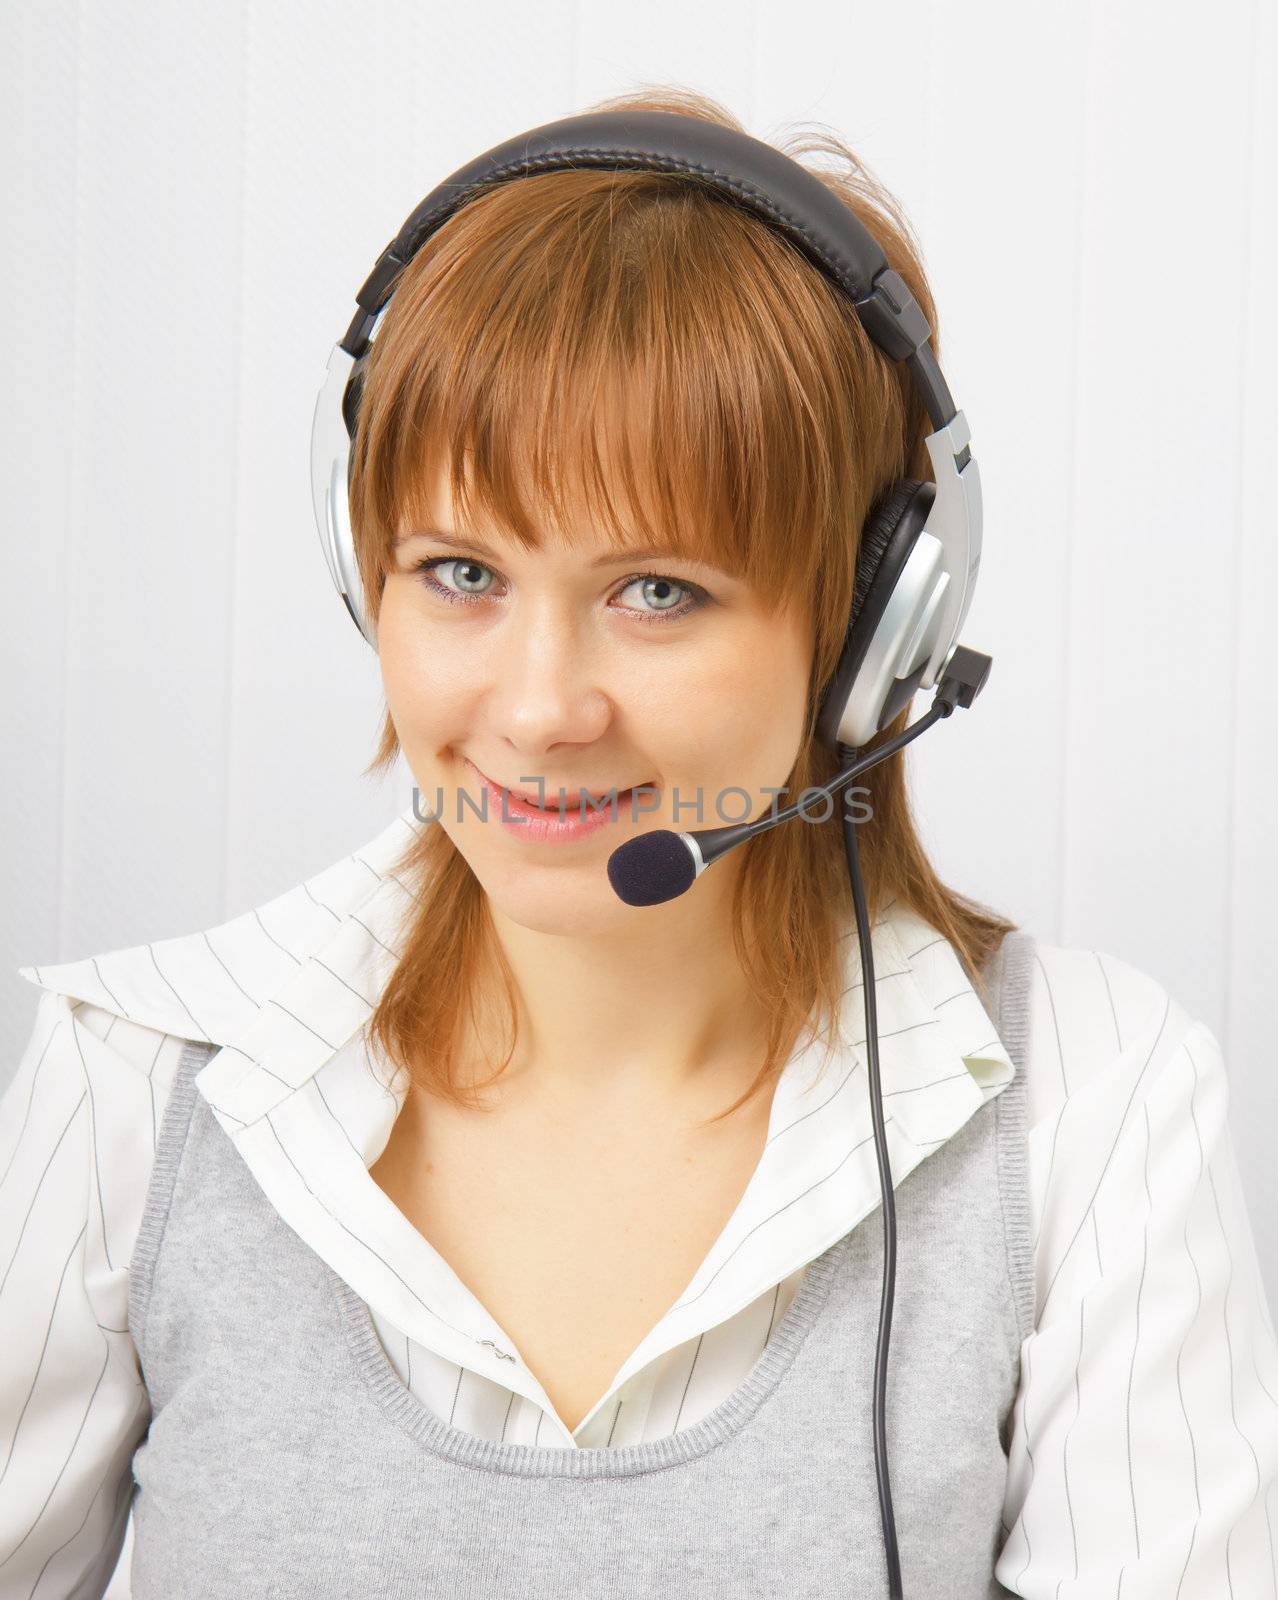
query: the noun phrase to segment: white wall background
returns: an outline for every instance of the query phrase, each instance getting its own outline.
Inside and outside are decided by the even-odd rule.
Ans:
[[[474,5],[218,0],[198,6],[8,1],[0,59],[6,379],[0,461],[6,495],[3,749],[7,758],[0,1087],[32,1026],[36,992],[13,971],[193,931],[245,911],[366,840],[409,801],[407,769],[380,787],[363,778],[383,707],[377,666],[331,588],[310,515],[307,444],[315,392],[368,267],[418,199],[465,160],[512,134],[644,81],[680,82],[720,97],[762,138],[803,119],[832,123],[901,198],[921,238],[940,311],[942,364],[972,427],[987,503],[983,572],[964,638],[996,659],[981,702],[914,747],[914,785],[937,857],[951,883],[1001,908],[1045,941],[1101,948],[1150,971],[1221,1038],[1231,1073],[1233,1127],[1272,1303],[1278,1305],[1278,1070],[1271,1007],[1278,972],[1274,635],[1278,556],[1271,504],[1278,222],[1278,18],[1267,0],[1223,0],[1206,14],[1177,0],[786,3]]]

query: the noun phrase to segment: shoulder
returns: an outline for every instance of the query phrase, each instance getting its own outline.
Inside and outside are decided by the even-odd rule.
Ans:
[[[26,1215],[38,1240],[67,1220],[78,1204],[86,1221],[94,1203],[112,1245],[127,1229],[125,1220],[146,1189],[158,1134],[177,1069],[189,1041],[180,1035],[128,1021],[109,1010],[51,988],[41,989],[30,1034],[0,1099],[0,1172],[9,1181],[16,1214]]]
[[[1027,1091],[1030,1129],[1054,1125],[1072,1102],[1110,1099],[1120,1081],[1130,1086],[1130,1068],[1135,1062],[1137,1076],[1152,1082],[1190,1036],[1211,1037],[1205,1026],[1187,1011],[1154,972],[1096,947],[1059,945],[1034,940],[1030,975]]]
[[[411,807],[372,838],[317,873],[232,919],[186,934],[106,951],[57,964],[35,963],[17,968],[18,973],[43,991],[40,1016],[75,1023],[138,1070],[146,1071],[166,1041],[226,1043],[249,1025],[265,1003],[306,960],[322,949],[336,927],[359,910],[392,874],[416,828]],[[45,1002],[45,996],[61,997],[62,1006]]]
[[[1068,1262],[1078,1263],[1079,1239],[1092,1239],[1107,1268],[1118,1261],[1119,1241],[1138,1249],[1144,1233],[1130,1221],[1147,1216],[1150,1191],[1163,1193],[1160,1205],[1166,1215],[1189,1206],[1213,1160],[1230,1148],[1228,1076],[1221,1048],[1210,1028],[1186,1009],[1158,974],[1101,949],[1038,944],[1032,961],[1027,1089],[1029,1193],[1037,1260],[1039,1314]]]
[[[164,1098],[187,1039],[169,1032],[128,1021],[115,1012],[50,986],[40,988],[31,1028],[17,1062],[4,1084],[5,1132],[21,1141],[33,1122],[60,1126],[60,1112],[84,1100],[93,1101],[95,1086],[103,1086],[103,1074],[111,1075],[110,1093],[97,1113],[99,1120],[116,1120],[129,1089],[142,1084],[152,1100]]]

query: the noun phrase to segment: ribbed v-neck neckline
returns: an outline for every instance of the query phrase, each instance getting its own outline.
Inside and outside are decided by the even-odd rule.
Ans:
[[[835,1278],[850,1246],[852,1229],[810,1262],[794,1298],[751,1371],[730,1395],[696,1424],[675,1433],[636,1444],[614,1447],[535,1446],[486,1440],[448,1425],[427,1409],[403,1383],[378,1337],[368,1306],[343,1279],[333,1274],[333,1286],[354,1363],[379,1406],[391,1421],[428,1450],[459,1465],[515,1476],[593,1478],[628,1476],[665,1468],[695,1459],[733,1437],[745,1427],[788,1372],[804,1342],[826,1308]]]

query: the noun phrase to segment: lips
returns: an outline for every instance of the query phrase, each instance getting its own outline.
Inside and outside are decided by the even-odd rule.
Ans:
[[[549,810],[557,810],[560,785],[547,782],[545,786],[545,803],[537,792],[528,792],[501,784],[484,773],[468,760],[469,765],[476,775],[499,790],[503,790],[514,798],[532,806]],[[592,801],[598,801],[615,793],[618,800],[629,794],[632,789],[616,790],[609,788],[600,791],[593,791],[581,785],[581,790]],[[577,786],[563,784],[565,804],[582,805],[581,793]]]
[[[581,794],[576,786],[546,783],[544,791],[547,801],[556,801],[561,787],[566,800],[572,799],[581,804]],[[509,788],[506,791],[515,798],[533,805],[542,805],[542,798],[538,793]],[[588,790],[584,791],[585,796],[594,802],[612,793],[610,789],[596,792]],[[619,796],[626,791],[616,791]],[[506,786],[496,785],[500,788]]]

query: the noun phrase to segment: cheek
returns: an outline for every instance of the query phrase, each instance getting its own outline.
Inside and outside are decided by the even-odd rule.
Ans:
[[[705,683],[722,709],[722,719],[733,726],[737,735],[746,745],[763,749],[779,737],[783,743],[799,735],[805,711],[811,655],[803,640],[788,627],[756,625],[737,638],[729,655],[714,662]]]
[[[397,726],[422,726],[446,719],[465,683],[464,663],[455,649],[445,649],[395,582],[388,582],[378,623],[379,665],[387,703]]]
[[[742,782],[781,783],[792,768],[799,751],[806,701],[806,677],[795,678],[781,670],[769,670],[766,655],[757,670],[740,682],[731,701],[737,764],[743,772]]]
[[[739,785],[750,789],[785,783],[799,752],[807,701],[810,656],[801,641],[773,628],[752,628],[731,642],[731,647],[707,656],[694,673],[680,675],[678,682],[635,700],[644,727],[652,731],[651,749],[663,751],[668,771],[693,774],[706,785],[721,787]]]

